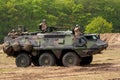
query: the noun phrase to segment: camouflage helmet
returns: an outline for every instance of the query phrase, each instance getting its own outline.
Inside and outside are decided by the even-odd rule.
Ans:
[[[15,29],[12,29],[12,32],[15,32]]]
[[[46,22],[46,19],[43,19],[42,22]]]
[[[75,27],[79,27],[79,25],[77,23]]]
[[[18,31],[22,31],[21,27],[18,27]]]

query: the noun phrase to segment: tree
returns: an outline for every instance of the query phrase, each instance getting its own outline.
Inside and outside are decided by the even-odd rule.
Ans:
[[[74,25],[78,24],[83,27],[84,27],[91,22],[92,22],[94,17],[100,16],[104,17],[105,21],[111,22],[113,23],[109,23],[112,27],[113,25],[112,32],[120,32],[120,4],[120,0],[0,0],[0,37],[0,41],[3,41],[3,37],[6,36],[9,31],[13,28],[17,28],[17,25],[24,25],[30,31],[34,31],[38,30],[38,29],[37,25],[43,20],[41,19],[46,19],[48,27],[49,26],[60,26],[64,28],[66,26],[70,27],[71,29]],[[107,24],[101,22],[99,26],[103,26],[104,27],[109,24]],[[102,28],[97,28],[99,29],[93,32],[101,31],[99,30]],[[107,31],[107,32],[111,31],[111,27],[109,31]],[[94,24],[95,26],[95,23]],[[88,29],[87,30],[88,32]]]
[[[85,33],[98,33],[98,32],[102,33],[106,33],[109,32],[107,33],[112,32],[112,23],[107,22],[103,17],[98,16],[98,17],[93,19],[91,22],[91,23],[88,24],[85,29]]]

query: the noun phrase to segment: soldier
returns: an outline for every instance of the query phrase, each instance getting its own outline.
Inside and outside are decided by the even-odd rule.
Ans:
[[[16,35],[18,36],[22,35],[22,31],[21,27],[18,27],[18,29]]]
[[[80,36],[82,33],[80,29],[80,26],[76,25],[72,30],[72,34],[75,36]]]
[[[85,46],[86,48],[86,39],[84,38],[80,29],[77,25],[73,30],[73,36],[74,34],[73,43],[74,41],[73,45],[76,46]]]
[[[42,32],[43,33],[47,32],[47,28],[46,21],[44,18],[43,21],[39,24],[39,28]]]
[[[12,31],[8,33],[8,37],[9,36],[14,39],[15,37],[16,39],[16,30],[14,29],[12,29]]]

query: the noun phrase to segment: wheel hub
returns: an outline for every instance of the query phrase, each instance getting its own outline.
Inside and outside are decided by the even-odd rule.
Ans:
[[[71,57],[68,61],[70,64],[74,62],[73,61]]]
[[[49,60],[47,59],[45,59],[44,63],[47,64],[49,63]]]

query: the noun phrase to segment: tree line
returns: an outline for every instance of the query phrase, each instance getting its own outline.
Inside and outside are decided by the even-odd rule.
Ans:
[[[78,24],[79,25],[85,30],[89,33],[90,31],[92,34],[93,29],[96,29],[100,27],[102,25],[98,25],[97,22],[100,24],[104,23],[105,25],[103,26],[107,26],[111,29],[106,30],[107,27],[104,28],[106,31],[111,32],[120,32],[120,0],[0,0],[0,41],[3,41],[3,38],[11,29],[16,28],[17,28],[17,25],[23,25],[30,31],[34,31],[38,30],[38,24],[43,20],[41,19],[46,19],[48,27],[49,26],[59,26],[65,28],[67,28],[66,27],[71,29],[74,25]],[[93,25],[96,26],[96,25],[99,27],[92,27]],[[101,18],[99,19],[95,20],[97,19],[95,18]],[[96,31],[98,30],[94,30],[94,32]],[[104,30],[101,32],[105,32]],[[95,23],[97,24],[92,24]],[[88,27],[89,26],[91,27]]]

